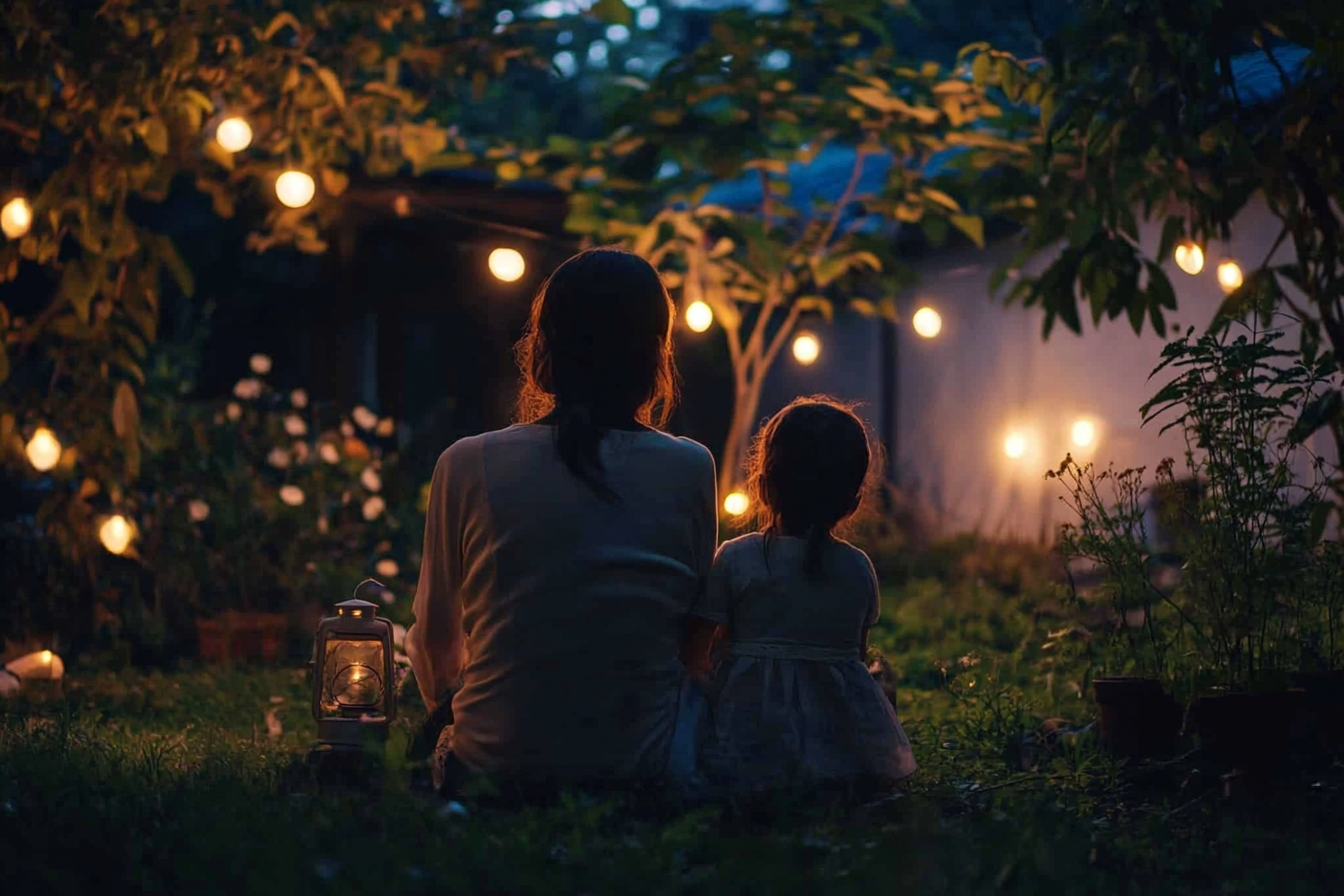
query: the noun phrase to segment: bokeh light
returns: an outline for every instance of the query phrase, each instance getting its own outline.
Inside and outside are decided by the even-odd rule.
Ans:
[[[1238,263],[1231,260],[1225,260],[1218,265],[1217,272],[1217,279],[1224,293],[1230,294],[1242,286],[1244,279],[1243,273]]]
[[[1090,446],[1096,441],[1096,426],[1092,421],[1085,419],[1080,419],[1073,424],[1071,431],[1071,440],[1074,447],[1085,448]]]
[[[493,250],[488,258],[488,266],[492,274],[498,279],[505,282],[514,282],[522,277],[526,268],[525,261],[521,253],[514,249],[502,247]]]
[[[15,197],[7,202],[0,210],[0,230],[6,238],[13,240],[18,239],[27,234],[31,227],[33,218],[32,208],[24,197]]]
[[[809,333],[802,333],[795,338],[792,348],[794,358],[803,365],[809,365],[815,362],[819,356],[821,347],[820,342],[817,337]]]
[[[749,498],[744,492],[738,491],[734,491],[725,497],[723,504],[725,512],[732,516],[739,516],[745,513],[749,507]]]
[[[1027,440],[1025,434],[1015,431],[1009,434],[1005,439],[1003,447],[1004,453],[1008,458],[1015,459],[1019,459],[1026,453],[1027,445]]]
[[[38,427],[24,449],[29,461],[38,472],[46,472],[54,468],[58,463],[62,453],[62,445],[52,430],[46,427]]]
[[[290,208],[301,208],[309,204],[314,198],[316,189],[314,179],[305,172],[294,170],[287,170],[277,178],[275,186],[276,196],[282,204]]]
[[[697,333],[702,333],[709,329],[714,319],[713,311],[707,303],[697,300],[689,304],[685,312],[685,320],[688,328]]]
[[[104,521],[99,530],[99,539],[105,549],[111,553],[117,555],[123,554],[129,547],[133,537],[133,528],[127,519],[121,514],[116,514]]]
[[[914,331],[921,337],[930,339],[938,336],[942,328],[942,319],[940,314],[933,308],[926,306],[917,310],[911,320]]]
[[[1174,259],[1179,269],[1192,276],[1197,275],[1203,271],[1205,262],[1203,249],[1195,243],[1188,241],[1177,246],[1174,251]]]
[[[216,130],[215,138],[217,143],[225,150],[229,152],[241,152],[251,145],[253,138],[253,130],[247,121],[239,117],[230,117],[221,121]]]

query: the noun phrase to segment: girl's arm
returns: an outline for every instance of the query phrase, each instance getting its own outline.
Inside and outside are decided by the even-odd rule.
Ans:
[[[432,478],[425,528],[421,570],[414,601],[415,622],[407,632],[404,645],[428,712],[433,713],[446,693],[458,683],[466,658],[459,589],[462,577],[462,561],[460,547],[460,514],[452,498],[454,490],[449,487],[450,469],[454,462],[449,449],[440,456]]]

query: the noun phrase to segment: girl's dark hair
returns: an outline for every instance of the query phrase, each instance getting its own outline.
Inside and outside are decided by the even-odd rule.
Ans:
[[[813,396],[796,399],[769,419],[757,434],[748,457],[748,489],[758,528],[768,538],[785,534],[807,538],[805,574],[820,576],[825,547],[837,526],[855,514],[866,494],[871,493],[874,450],[864,425],[852,407],[827,396]]]
[[[515,351],[522,378],[517,420],[527,424],[553,414],[558,454],[569,469],[605,500],[614,501],[618,498],[603,480],[599,446],[605,430],[634,423],[663,426],[677,399],[677,378],[671,342],[675,308],[658,272],[641,256],[615,248],[592,248],[579,253],[560,264],[541,287],[533,302],[527,328]]]

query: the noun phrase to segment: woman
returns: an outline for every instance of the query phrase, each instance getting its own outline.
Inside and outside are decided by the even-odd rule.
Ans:
[[[561,264],[538,293],[517,355],[523,378],[518,425],[459,440],[441,455],[433,475],[414,623],[405,641],[419,687],[431,713],[450,691],[453,722],[440,736],[435,779],[445,793],[462,784],[462,774],[487,773],[523,781],[626,784],[686,775],[697,706],[681,657],[686,639],[704,637],[687,612],[706,581],[716,545],[717,525],[714,461],[702,444],[660,432],[677,395],[671,336],[675,309],[656,270],[635,254],[607,248],[584,251]]]

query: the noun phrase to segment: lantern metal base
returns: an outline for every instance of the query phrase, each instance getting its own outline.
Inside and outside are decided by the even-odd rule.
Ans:
[[[364,749],[320,743],[308,752],[307,763],[310,772],[319,784],[330,784],[364,786],[380,781],[385,770],[384,758],[379,754]]]

